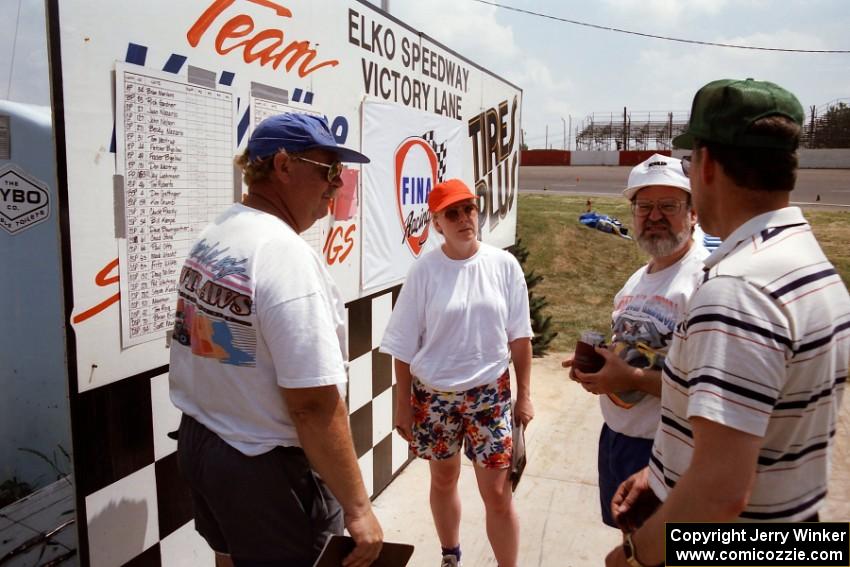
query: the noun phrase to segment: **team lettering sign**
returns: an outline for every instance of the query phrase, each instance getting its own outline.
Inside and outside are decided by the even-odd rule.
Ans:
[[[270,0],[245,0],[238,2],[234,0],[214,0],[187,32],[187,40],[192,47],[196,47],[209,30],[215,37],[215,50],[221,55],[226,55],[234,50],[241,51],[243,62],[250,64],[256,62],[262,66],[270,65],[276,71],[282,64],[287,73],[295,69],[299,77],[304,77],[324,67],[334,67],[340,62],[335,59],[330,59],[314,61],[318,55],[317,49],[318,43],[298,38],[292,38],[283,29],[289,18],[293,18],[293,13],[288,7]],[[257,29],[254,19],[246,13],[241,13],[246,7],[246,2],[271,10],[282,20],[275,20],[275,26],[264,29]]]
[[[404,140],[396,150],[394,159],[395,169],[395,191],[397,208],[403,233],[403,241],[414,256],[418,258],[428,237],[431,217],[428,207],[428,197],[438,178],[438,156],[430,144],[421,137],[411,137]]]

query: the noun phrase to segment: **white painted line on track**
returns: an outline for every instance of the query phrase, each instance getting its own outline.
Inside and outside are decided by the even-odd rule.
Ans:
[[[822,202],[793,202],[793,201],[789,204],[797,206],[818,206],[831,207],[850,208],[850,205],[846,204],[837,204]]]
[[[839,204],[823,202],[798,202],[792,201],[788,204],[795,206],[812,207],[826,207],[845,208],[850,209],[850,205],[846,204]],[[571,192],[566,194],[568,195],[581,197],[582,196],[592,196],[613,197],[611,198],[621,197],[622,195],[617,193],[599,192],[583,192],[579,193],[575,192]],[[543,194],[555,194],[560,192],[556,189],[524,189],[520,191],[524,193]]]

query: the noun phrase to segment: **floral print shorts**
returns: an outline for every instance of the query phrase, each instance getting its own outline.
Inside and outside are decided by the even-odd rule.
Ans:
[[[500,469],[510,467],[512,444],[511,394],[508,370],[494,382],[464,391],[450,392],[433,390],[414,378],[411,401],[413,408],[412,441],[410,445],[412,452],[420,458],[441,460],[453,457],[465,443],[465,455],[472,461],[483,468]]]

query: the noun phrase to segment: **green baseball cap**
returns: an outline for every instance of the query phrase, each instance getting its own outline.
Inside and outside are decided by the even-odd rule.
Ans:
[[[745,80],[724,79],[711,82],[701,88],[694,97],[690,118],[685,132],[673,139],[673,146],[691,150],[695,138],[736,147],[769,148],[792,150],[796,149],[796,140],[746,133],[751,124],[761,118],[774,115],[784,116],[802,126],[805,112],[795,95],[773,83],[749,78]]]

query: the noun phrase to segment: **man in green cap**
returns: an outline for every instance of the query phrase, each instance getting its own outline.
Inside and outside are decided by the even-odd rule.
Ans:
[[[607,565],[656,565],[664,562],[665,522],[782,521],[815,521],[826,496],[829,456],[850,362],[850,297],[839,275],[824,255],[800,209],[788,206],[796,178],[798,145],[804,114],[797,97],[772,82],[749,80],[718,80],[705,85],[695,96],[687,130],[672,143],[693,150],[689,174],[695,208],[705,230],[723,239],[723,244],[706,259],[703,280],[690,299],[662,371],[662,422],[656,434],[650,466],[629,478],[619,488],[612,503],[612,515],[627,535],[623,544],[608,554]]]

